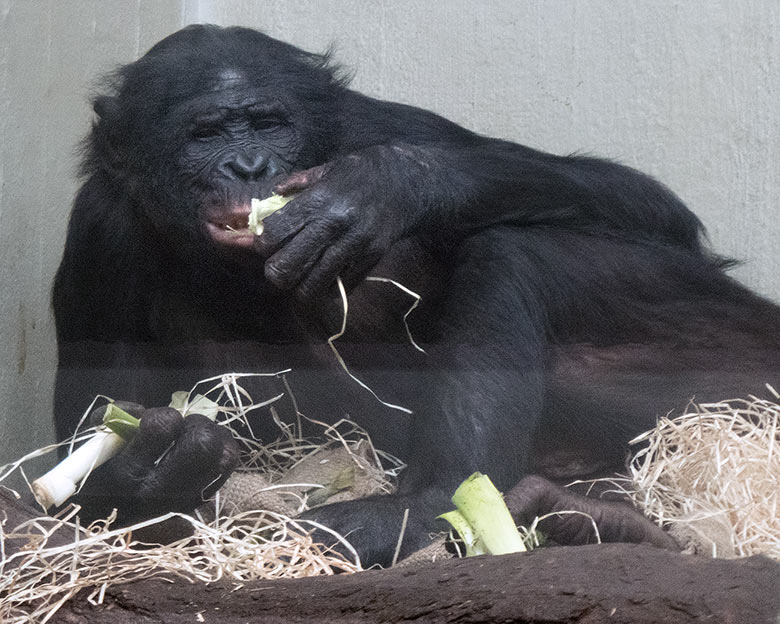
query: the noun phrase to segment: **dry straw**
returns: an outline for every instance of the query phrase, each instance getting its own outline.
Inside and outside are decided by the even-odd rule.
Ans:
[[[780,560],[780,409],[777,403],[752,397],[748,400],[732,400],[711,404],[691,405],[686,414],[673,419],[663,418],[654,429],[633,440],[645,445],[634,457],[629,467],[630,485],[626,488],[636,504],[651,518],[670,527],[670,532],[684,536],[683,541],[696,542],[698,551],[709,551],[714,556],[747,556],[761,553]]]
[[[23,551],[2,559],[0,566],[0,620],[7,623],[45,622],[70,598],[83,589],[88,590],[87,600],[94,604],[102,601],[105,590],[110,586],[135,580],[158,577],[183,579],[193,582],[233,581],[238,588],[243,582],[258,579],[291,578],[360,570],[359,565],[314,543],[306,531],[311,527],[276,514],[260,511],[243,513],[207,524],[193,517],[181,516],[192,524],[194,531],[192,536],[169,545],[147,548],[133,539],[133,532],[150,524],[167,520],[176,514],[170,514],[152,521],[110,531],[110,524],[102,522],[83,532],[63,518],[38,518],[0,535],[2,541],[20,537],[28,539],[28,547]],[[64,546],[49,546],[49,538],[56,531],[70,531],[75,541]]]
[[[81,590],[87,590],[87,601],[101,603],[107,587],[135,580],[157,577],[186,579],[191,582],[229,581],[240,587],[245,581],[352,572],[362,569],[355,552],[350,559],[315,543],[309,533],[315,527],[330,532],[348,553],[351,548],[345,540],[325,527],[268,511],[248,511],[234,513],[230,502],[220,500],[218,494],[216,502],[216,519],[208,522],[199,515],[170,514],[128,527],[112,529],[111,518],[81,530],[76,519],[77,508],[70,507],[60,516],[36,518],[14,528],[0,518],[0,622],[11,624],[48,621],[65,602]],[[254,439],[246,417],[250,411],[269,406],[283,395],[256,404],[240,385],[241,375],[230,374],[203,381],[192,392],[205,384],[209,387],[203,394],[220,404],[218,421],[236,431],[243,426],[250,431],[250,437],[240,439],[246,448],[240,470],[245,474],[253,471],[263,478],[258,482],[273,483],[281,475],[327,448],[361,449],[354,457],[355,465],[365,470],[366,457],[373,458],[376,469],[388,476],[380,486],[389,492],[392,478],[401,467],[393,458],[364,447],[370,442],[364,432],[346,419],[332,426],[322,424],[324,444],[300,439],[300,426],[281,424],[272,407],[269,417],[276,419],[281,431],[279,440],[265,446]],[[148,548],[133,537],[135,532],[152,524],[167,521],[176,516],[192,524],[194,535],[168,545]],[[22,539],[27,545],[20,551],[6,555],[7,545]],[[57,547],[52,535],[73,535],[72,543]],[[302,492],[296,511],[306,508],[306,491],[310,484],[297,489]],[[391,466],[383,471],[379,456]],[[283,374],[281,380],[295,406]],[[10,473],[0,468],[0,481]]]
[[[177,577],[204,582],[228,579],[237,583],[257,579],[289,578],[361,570],[359,559],[344,538],[319,525],[314,526],[333,534],[354,557],[353,562],[314,543],[309,535],[314,523],[294,520],[285,515],[268,511],[235,511],[236,505],[228,500],[223,509],[218,498],[216,520],[208,522],[201,518],[172,513],[131,527],[111,530],[111,519],[93,525],[84,532],[74,521],[77,510],[71,507],[64,516],[39,518],[13,528],[0,518],[0,623],[44,622],[51,618],[63,603],[82,589],[90,589],[88,600],[100,603],[108,586],[154,576]],[[301,415],[283,372],[254,375],[228,374],[202,381],[188,394],[194,404],[197,390],[206,387],[202,394],[219,405],[217,422],[230,428],[246,449],[238,472],[261,475],[260,483],[270,483],[325,448],[339,445],[351,452],[355,466],[365,473],[367,457],[373,465],[372,485],[377,491],[392,492],[394,478],[404,465],[397,459],[375,450],[364,431],[346,419],[330,426],[320,423],[326,443],[312,443],[301,438]],[[194,536],[169,545],[149,548],[133,539],[133,532],[150,524],[163,522],[176,515],[192,524]],[[281,377],[285,392],[256,404],[239,382],[247,376]],[[266,407],[282,432],[279,440],[269,445],[259,442],[253,433],[248,413]],[[375,393],[350,372],[334,343],[346,330],[348,309],[346,295],[339,278],[344,313],[341,331],[327,341],[341,366],[349,376],[378,399]],[[18,469],[24,477],[23,463],[57,448],[57,444],[33,452],[11,465],[0,467],[0,483]],[[283,424],[272,405],[286,395],[297,413],[297,424]],[[385,278],[371,277],[367,279],[392,284],[415,299],[404,319],[404,323],[421,298],[400,284]],[[75,537],[70,545],[56,547],[49,544],[51,535],[67,531]],[[5,544],[20,538],[27,541],[27,548],[6,557]],[[306,510],[306,484],[301,484],[293,495],[300,498],[294,512]],[[81,430],[65,443],[71,446],[91,436],[92,430]],[[407,326],[406,330],[411,344],[420,351]],[[381,402],[406,413],[409,409]],[[91,405],[78,426],[86,421]],[[295,490],[294,484],[286,483],[285,488]],[[263,490],[275,490],[273,484]]]
[[[6,623],[47,622],[69,598],[84,589],[89,602],[102,602],[106,588],[127,581],[160,577],[198,582],[228,581],[239,587],[247,581],[360,571],[356,555],[354,561],[314,543],[308,533],[312,525],[269,511],[233,511],[234,507],[217,497],[216,507],[232,511],[208,523],[202,517],[172,514],[130,527],[113,530],[110,518],[83,530],[76,524],[74,508],[59,517],[40,517],[13,528],[0,518],[0,621]],[[621,484],[639,507],[660,524],[694,529],[697,540],[714,556],[765,554],[780,559],[780,522],[778,514],[780,491],[780,404],[752,399],[693,406],[682,417],[661,419],[656,428],[633,441],[643,445],[629,465],[629,479]],[[285,391],[267,401],[256,404],[241,386],[241,375],[224,375],[200,383],[209,385],[204,394],[220,404],[218,422],[250,434],[240,438],[246,449],[241,470],[263,475],[267,483],[278,483],[281,475],[323,450],[323,446],[300,439],[300,424],[282,424],[275,415],[274,403],[286,395],[295,407],[295,400],[283,374],[279,374]],[[327,445],[353,449],[363,444],[361,454],[355,454],[355,464],[365,469],[366,456],[380,470],[390,462],[384,474],[392,478],[402,466],[372,449],[365,455],[366,435],[351,423],[343,420],[330,428],[322,424]],[[193,536],[165,546],[143,547],[133,534],[150,523],[165,521],[175,515],[185,519],[193,526]],[[280,426],[280,439],[266,446],[255,440],[246,415],[264,407]],[[21,551],[6,555],[6,545],[21,538],[28,545]],[[55,547],[53,533],[73,535],[73,543]],[[306,507],[306,487],[298,487],[296,511]],[[0,481],[10,473],[0,467]],[[390,479],[381,486],[387,491],[392,487]]]

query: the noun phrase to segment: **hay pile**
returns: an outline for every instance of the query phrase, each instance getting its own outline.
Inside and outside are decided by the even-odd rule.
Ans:
[[[320,423],[323,439],[317,442],[301,439],[300,424],[282,424],[272,406],[281,396],[256,404],[238,383],[242,375],[231,374],[200,382],[189,396],[205,396],[219,405],[217,421],[231,428],[244,446],[240,468],[211,501],[192,515],[170,514],[131,526],[114,530],[111,518],[97,522],[84,530],[76,521],[77,508],[70,507],[56,517],[40,517],[16,527],[7,525],[7,520],[0,517],[0,623],[47,622],[66,601],[84,588],[91,602],[101,602],[107,587],[134,580],[155,577],[178,578],[193,582],[233,581],[238,588],[244,581],[355,572],[362,568],[355,552],[351,559],[313,542],[309,533],[315,523],[294,520],[295,516],[312,505],[392,491],[394,478],[402,466],[396,459],[376,451],[364,431],[345,419],[331,426]],[[138,531],[152,524],[171,521],[186,522],[194,528],[192,536],[167,545],[150,547],[133,538]],[[265,446],[255,439],[240,437],[239,431],[248,426],[246,418],[250,411],[266,407],[279,426],[280,438]],[[52,535],[73,535],[73,543],[55,547]],[[24,549],[6,557],[6,544],[26,542]],[[21,465],[17,462],[7,467],[0,467],[0,482]],[[289,387],[282,374],[281,381],[289,394]],[[339,535],[333,537],[350,547]],[[206,385],[203,395],[196,392]]]
[[[195,386],[210,385],[203,394],[219,404],[218,421],[237,432],[245,427],[248,412],[264,408],[280,427],[280,439],[266,446],[251,438],[240,438],[246,449],[239,469],[220,491],[215,500],[192,516],[171,514],[130,527],[113,529],[109,518],[83,530],[75,522],[76,509],[57,517],[42,517],[13,528],[0,518],[0,622],[47,622],[63,603],[84,588],[91,602],[100,602],[107,587],[132,580],[161,576],[194,582],[231,581],[239,588],[244,581],[360,571],[360,564],[313,542],[307,531],[312,527],[293,518],[308,506],[389,491],[403,464],[375,450],[365,433],[348,421],[322,427],[325,443],[313,443],[300,438],[300,426],[281,423],[272,406],[283,394],[258,404],[240,387],[240,375],[224,375]],[[641,510],[658,523],[666,525],[688,551],[717,556],[743,556],[762,553],[780,560],[780,404],[753,399],[694,406],[682,417],[661,420],[656,428],[633,441],[644,446],[630,462],[628,478],[619,484]],[[134,534],[149,524],[174,520],[192,524],[193,536],[165,546],[147,547],[135,540]],[[51,535],[65,530],[75,541],[65,546],[51,546]],[[23,551],[7,556],[5,544],[21,539],[28,545]],[[10,472],[5,466],[0,469],[0,483]],[[284,393],[294,399],[283,375]]]
[[[206,524],[191,516],[179,516],[193,525],[194,535],[169,545],[150,548],[133,539],[133,532],[150,524],[169,520],[172,514],[130,527],[112,530],[107,522],[95,523],[84,533],[70,523],[72,511],[66,518],[42,518],[11,529],[0,536],[3,541],[21,537],[28,539],[27,550],[3,559],[0,569],[0,621],[8,623],[46,622],[62,604],[82,589],[89,590],[87,599],[93,603],[101,603],[106,587],[134,580],[159,577],[205,582],[233,580],[238,588],[242,582],[255,579],[289,578],[360,570],[359,565],[314,544],[306,532],[307,528],[289,518],[266,512],[245,513]],[[71,531],[75,541],[65,546],[50,547],[48,541],[54,531]]]
[[[626,489],[636,505],[649,517],[664,525],[689,552],[721,557],[744,556],[763,554],[780,560],[780,404],[753,398],[747,400],[733,400],[712,404],[692,405],[683,417],[661,419],[655,428],[632,441],[647,445],[634,456],[629,466],[630,482]]]

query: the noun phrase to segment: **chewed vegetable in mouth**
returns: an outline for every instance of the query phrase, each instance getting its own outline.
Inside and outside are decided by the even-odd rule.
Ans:
[[[246,204],[236,205],[228,211],[218,212],[207,218],[206,228],[209,235],[217,243],[231,247],[252,248],[255,236],[260,236],[264,230],[263,220],[286,205],[296,195],[282,196],[274,194],[263,200],[252,198],[251,205]]]
[[[251,210],[249,215],[248,224],[249,229],[253,234],[258,236],[262,235],[264,228],[263,220],[283,207],[293,199],[295,195],[283,196],[275,194],[263,200],[253,198],[251,201]]]

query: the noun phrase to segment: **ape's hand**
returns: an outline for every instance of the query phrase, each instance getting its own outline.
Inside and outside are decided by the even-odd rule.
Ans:
[[[75,500],[83,509],[81,513],[82,523],[108,515],[114,507],[118,510],[118,522],[125,525],[171,511],[189,512],[199,505],[221,486],[237,464],[239,449],[229,430],[198,414],[191,414],[185,419],[174,408],[150,408],[137,414],[141,419],[139,432],[119,454],[95,470],[88,478]]]
[[[395,241],[407,234],[415,211],[410,199],[402,200],[394,184],[394,173],[399,164],[393,148],[374,147],[315,168],[295,173],[276,187],[277,192],[284,195],[299,193],[297,197],[283,208],[264,220],[264,233],[256,239],[255,249],[267,258],[265,269],[266,278],[278,288],[295,291],[304,300],[320,293],[340,277],[347,283],[354,283],[365,275],[382,257]]]
[[[588,498],[570,491],[536,475],[530,475],[525,477],[505,495],[506,504],[518,524],[529,526],[536,517],[545,518],[539,522],[538,529],[552,540],[562,545],[575,545],[602,542],[646,543],[678,552],[679,547],[669,535],[626,503]]]

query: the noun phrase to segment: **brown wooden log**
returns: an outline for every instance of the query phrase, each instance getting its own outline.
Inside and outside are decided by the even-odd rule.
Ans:
[[[354,624],[368,622],[446,622],[643,623],[679,623],[778,624],[780,620],[780,564],[762,556],[730,561],[682,555],[644,545],[608,544],[588,546],[547,548],[523,554],[444,561],[433,564],[348,575],[281,581],[257,581],[238,588],[233,582],[207,585],[179,581],[147,580],[109,588],[102,605],[90,605],[81,595],[68,602],[51,622],[82,624],[142,622],[237,624],[247,622],[267,624],[337,622]],[[20,521],[37,512],[0,493],[0,506],[7,517]]]
[[[654,623],[720,622],[734,624],[777,624],[780,613],[780,565],[764,557],[736,560],[720,560],[676,554],[643,545],[611,544],[590,546],[549,548],[523,554],[446,561],[412,568],[365,572],[360,574],[281,581],[252,582],[237,590],[230,584],[199,585],[180,582],[172,585],[153,579],[110,589],[102,606],[92,606],[77,598],[64,607],[53,621],[80,624],[132,622],[192,623],[197,622],[241,623],[388,622],[436,622]]]

